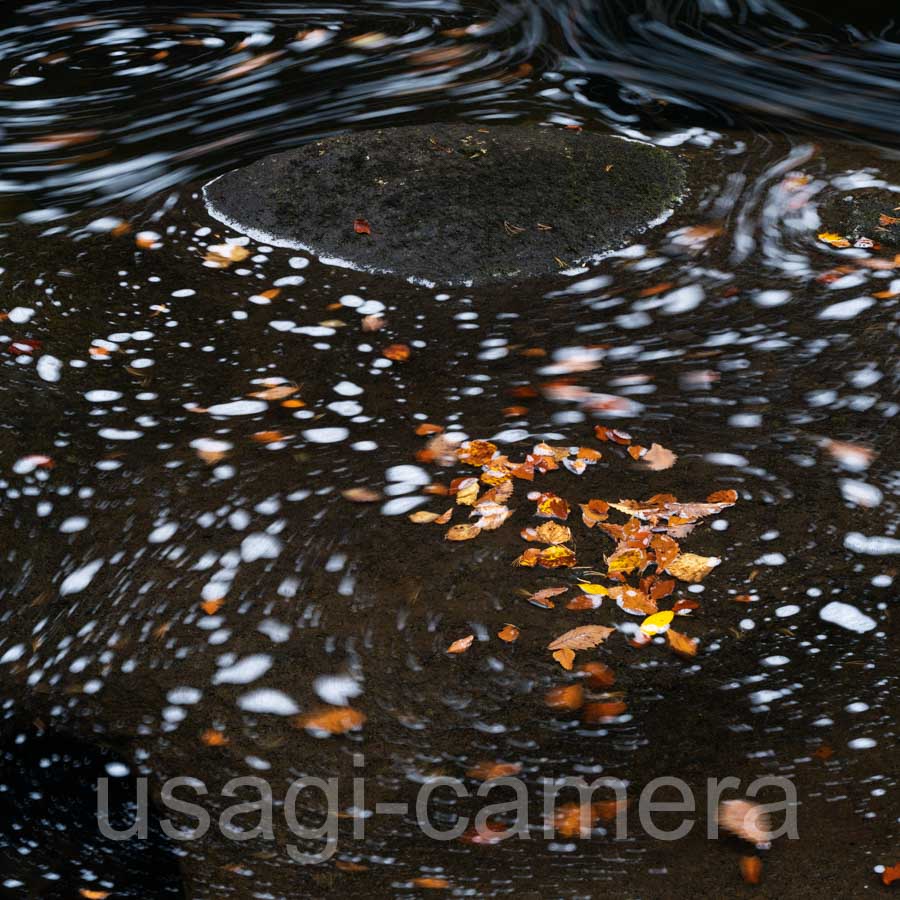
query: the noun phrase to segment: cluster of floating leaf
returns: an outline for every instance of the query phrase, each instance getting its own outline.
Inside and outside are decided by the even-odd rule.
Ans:
[[[568,610],[597,610],[607,596],[627,614],[644,617],[632,645],[640,646],[665,633],[669,646],[678,654],[690,657],[697,653],[698,641],[671,628],[675,615],[689,613],[700,604],[690,599],[679,600],[668,609],[660,609],[658,604],[673,593],[677,581],[700,583],[722,560],[682,551],[678,541],[688,536],[702,519],[717,514],[737,502],[737,493],[732,490],[717,491],[701,502],[681,502],[671,494],[658,494],[645,501],[623,500],[612,503],[596,498],[579,504],[582,522],[589,529],[599,528],[616,543],[604,558],[605,572],[589,573],[605,576],[606,584],[580,579],[574,587],[580,593],[567,603]],[[456,446],[435,425],[420,426],[419,434],[432,436],[427,447],[417,455],[421,462],[461,463],[480,469],[480,475],[456,477],[447,487],[436,483],[427,490],[455,498],[455,504],[442,513],[418,511],[409,516],[414,523],[448,525],[457,507],[470,507],[472,522],[453,524],[444,535],[447,541],[465,541],[501,527],[515,511],[509,505],[517,480],[532,482],[539,475],[562,468],[578,476],[603,457],[599,450],[588,447],[568,447],[539,443],[520,461],[512,460],[488,440],[472,440]],[[578,566],[571,529],[566,523],[572,510],[568,501],[552,492],[530,491],[526,497],[535,504],[534,517],[547,521],[524,527],[520,533],[525,542],[544,546],[528,546],[514,562],[515,566],[571,569]],[[566,632],[547,645],[555,660],[566,670],[572,670],[576,652],[599,646],[617,629],[600,625],[584,625]],[[677,457],[657,444],[648,449],[634,443],[629,434],[598,425],[594,435],[601,441],[624,446],[635,461],[649,457],[647,468],[669,467]],[[571,585],[544,589],[528,596],[529,601],[546,608],[554,607],[552,597],[569,591]],[[453,642],[448,653],[463,653],[475,639],[470,635]],[[520,632],[516,626],[508,625],[497,635],[505,641],[514,641]],[[624,525],[608,521],[612,510],[629,516]]]

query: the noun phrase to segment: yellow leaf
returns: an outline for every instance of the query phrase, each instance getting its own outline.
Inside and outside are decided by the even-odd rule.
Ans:
[[[438,513],[420,510],[411,513],[408,517],[411,522],[418,524],[426,524],[436,522],[440,517]]]
[[[473,478],[468,478],[461,483],[456,494],[456,503],[459,505],[465,505],[472,506],[475,502],[478,496],[479,490],[479,484],[477,479]]]
[[[577,586],[580,590],[587,594],[604,596],[608,594],[608,588],[602,585],[587,583],[579,583]]]
[[[665,610],[649,616],[642,622],[640,629],[644,634],[650,636],[663,633],[667,631],[671,622],[674,617],[674,613],[670,610]]]
[[[694,583],[702,581],[713,569],[721,563],[721,559],[717,557],[705,557],[690,553],[685,553],[680,555],[666,567],[667,572],[680,580]]]
[[[450,528],[445,535],[445,540],[454,541],[463,541],[472,539],[478,536],[481,530],[477,525],[469,524],[458,524]]]

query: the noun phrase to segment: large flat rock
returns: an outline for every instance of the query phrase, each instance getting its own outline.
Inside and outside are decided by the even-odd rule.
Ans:
[[[301,248],[361,270],[392,273],[437,284],[482,283],[550,274],[605,250],[617,248],[674,205],[684,190],[684,173],[675,156],[652,146],[609,136],[550,127],[443,124],[385,129],[337,136],[268,157],[218,178],[204,188],[210,214],[242,232],[275,245]]]

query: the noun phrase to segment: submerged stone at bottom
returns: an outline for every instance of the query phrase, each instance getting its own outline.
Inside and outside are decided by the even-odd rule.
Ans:
[[[540,126],[487,126],[456,124],[402,127],[337,136],[268,157],[216,179],[204,188],[211,214],[238,230],[270,243],[307,249],[322,257],[338,259],[356,268],[395,274],[441,284],[492,282],[552,273],[605,250],[615,249],[673,206],[684,190],[684,173],[675,156],[649,145],[609,136]]]

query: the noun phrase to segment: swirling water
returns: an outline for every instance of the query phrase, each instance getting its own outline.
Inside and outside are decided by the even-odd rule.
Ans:
[[[657,841],[637,831],[616,842],[598,825],[590,838],[476,844],[423,837],[412,817],[373,813],[377,803],[408,802],[436,775],[464,778],[481,760],[515,761],[539,808],[541,779],[608,774],[638,789],[660,776],[680,777],[701,793],[708,778],[787,776],[798,786],[800,841],[781,840],[765,857],[764,896],[861,896],[897,851],[895,558],[898,551],[895,342],[900,272],[887,248],[837,248],[821,241],[823,206],[870,184],[900,192],[896,159],[898,46],[894,30],[864,22],[833,29],[774,2],[672,4],[422,3],[240,4],[208,10],[176,4],[38,3],[18,8],[0,32],[0,184],[3,390],[0,395],[4,756],[0,869],[9,896],[338,896],[405,896],[424,889],[414,878],[445,879],[453,895],[547,897],[725,895],[740,888],[738,843],[706,841],[702,795],[697,827],[684,841]],[[636,245],[554,277],[505,287],[444,291],[358,273],[244,239],[208,217],[198,191],[206,179],[271,151],[344,130],[450,119],[578,126],[656,142],[687,160],[692,188],[683,205]],[[741,499],[685,545],[724,560],[705,581],[678,593],[701,602],[684,627],[701,645],[690,661],[619,639],[593,654],[614,668],[628,712],[598,724],[546,708],[544,692],[570,680],[544,649],[551,638],[578,624],[622,622],[621,613],[538,609],[517,592],[566,582],[568,576],[512,567],[526,515],[470,543],[446,544],[438,527],[409,523],[409,510],[446,508],[423,487],[462,474],[417,461],[423,421],[496,443],[517,458],[539,440],[582,446],[601,422],[676,451],[675,467],[651,473],[612,448],[581,478],[547,475],[547,487],[574,500],[675,494],[688,501],[733,488]],[[366,801],[341,797],[341,842],[331,862],[302,868],[276,842],[170,842],[154,824],[150,841],[109,842],[95,832],[94,780],[109,774],[123,822],[137,775],[197,777],[216,792],[231,777],[263,773],[282,794],[292,777],[359,774],[354,753],[363,754]],[[362,730],[323,739],[293,726],[293,715],[344,701],[368,716]],[[479,805],[447,796],[435,811],[444,828]],[[607,547],[593,532],[579,537],[579,559],[596,566]],[[466,655],[446,656],[445,647],[468,632],[477,639]],[[342,492],[363,486],[383,498],[355,505]],[[508,622],[522,633],[510,646],[494,636]],[[391,343],[409,347],[406,361],[382,354]],[[363,331],[364,316],[384,316],[380,331]],[[273,400],[248,395],[296,385]]]

